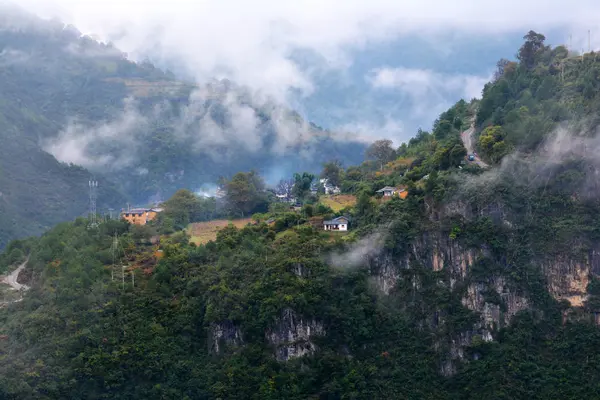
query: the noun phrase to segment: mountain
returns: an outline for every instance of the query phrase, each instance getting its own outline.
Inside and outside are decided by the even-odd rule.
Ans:
[[[10,399],[100,398],[383,399],[387,398],[428,399],[595,399],[599,392],[600,299],[599,192],[593,188],[597,177],[595,104],[599,62],[593,53],[571,59],[562,47],[549,48],[540,34],[529,32],[519,52],[519,62],[504,62],[480,101],[460,101],[439,116],[430,132],[422,131],[395,152],[389,163],[369,162],[346,168],[341,177],[346,196],[356,195],[356,204],[336,213],[324,204],[306,205],[300,213],[275,205],[241,230],[229,225],[205,245],[192,245],[185,231],[162,236],[158,253],[151,239],[169,218],[199,214],[203,200],[183,191],[166,205],[163,218],[145,227],[133,227],[122,221],[108,221],[92,232],[83,218],[58,225],[40,238],[13,242],[0,258],[0,265],[27,263],[20,281],[32,287],[21,300],[0,309],[0,396]],[[343,214],[350,216],[350,233],[323,232],[317,220]],[[489,167],[469,162],[462,139],[474,124],[477,151]],[[386,200],[375,197],[381,186],[405,186],[409,196]]]
[[[2,3],[0,13],[0,138],[4,144],[0,152],[0,247],[13,238],[39,233],[56,223],[86,213],[88,181],[93,174],[101,183],[98,196],[98,211],[124,207],[126,202],[143,203],[169,196],[181,187],[196,188],[241,170],[257,169],[274,181],[287,175],[297,168],[317,172],[322,162],[337,158],[350,164],[363,160],[365,145],[342,135],[325,131],[301,119],[298,114],[270,99],[226,81],[216,81],[203,85],[177,80],[172,73],[161,71],[148,62],[134,63],[111,44],[103,44],[58,21],[42,20],[15,7]]]
[[[81,83],[69,81],[57,75],[46,80],[35,72],[41,67],[49,71],[64,71],[61,67],[36,53],[32,47],[19,47],[20,43],[32,43],[31,36],[44,37],[47,28],[41,25],[34,25],[39,30],[32,33],[23,30],[31,20],[21,20],[22,14],[16,14],[3,8],[0,19],[0,115],[0,194],[0,248],[11,239],[40,233],[59,222],[86,213],[88,206],[88,182],[92,174],[79,166],[63,164],[39,147],[39,139],[60,130],[59,122],[50,118],[67,104],[56,93],[68,98],[73,87]],[[114,185],[99,177],[100,184],[98,206],[103,209],[120,204],[126,199]],[[45,48],[44,43],[37,43],[38,47]],[[81,102],[86,106],[84,99],[76,98]]]

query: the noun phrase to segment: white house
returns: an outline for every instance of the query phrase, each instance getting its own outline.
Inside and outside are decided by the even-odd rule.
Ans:
[[[326,221],[323,222],[324,230],[329,231],[347,231],[348,229],[349,222],[348,218],[341,216],[343,217],[339,217],[332,220]]]
[[[377,191],[377,193],[382,193],[384,197],[390,197],[398,193],[398,189],[394,187],[387,186]]]

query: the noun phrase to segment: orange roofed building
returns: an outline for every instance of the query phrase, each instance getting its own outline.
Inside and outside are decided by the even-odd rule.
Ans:
[[[157,216],[162,210],[161,208],[132,208],[134,209],[121,210],[121,218],[127,221],[132,224],[139,225],[144,225],[148,222],[156,218]]]

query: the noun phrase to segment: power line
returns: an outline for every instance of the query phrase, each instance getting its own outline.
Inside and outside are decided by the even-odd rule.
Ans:
[[[112,257],[111,276],[111,280],[114,281],[114,270],[116,266],[117,262],[119,258],[119,248],[120,246],[117,232],[115,231],[114,237],[113,240],[111,247]]]
[[[115,269],[120,269],[121,277],[122,288],[125,289],[125,278],[126,270],[128,266],[120,262],[121,258],[121,254],[126,258],[125,250],[120,243],[118,235],[115,230],[111,247],[112,258],[111,275],[111,281],[114,281],[115,277]],[[135,271],[131,269],[132,287],[136,286],[135,285]]]
[[[97,194],[98,182],[94,180],[90,180],[89,183],[89,228],[92,229],[98,227],[97,214],[96,206],[97,200]]]

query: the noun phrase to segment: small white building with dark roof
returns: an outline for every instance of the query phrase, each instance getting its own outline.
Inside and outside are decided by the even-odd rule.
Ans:
[[[401,188],[395,187],[387,186],[377,191],[376,193],[381,194],[383,194],[383,197],[391,197],[395,195],[399,195],[407,190],[403,187],[399,187]]]
[[[349,223],[349,219],[343,216],[339,217],[338,217],[331,220],[325,221],[323,223],[324,230],[329,231],[347,231],[348,229]]]

